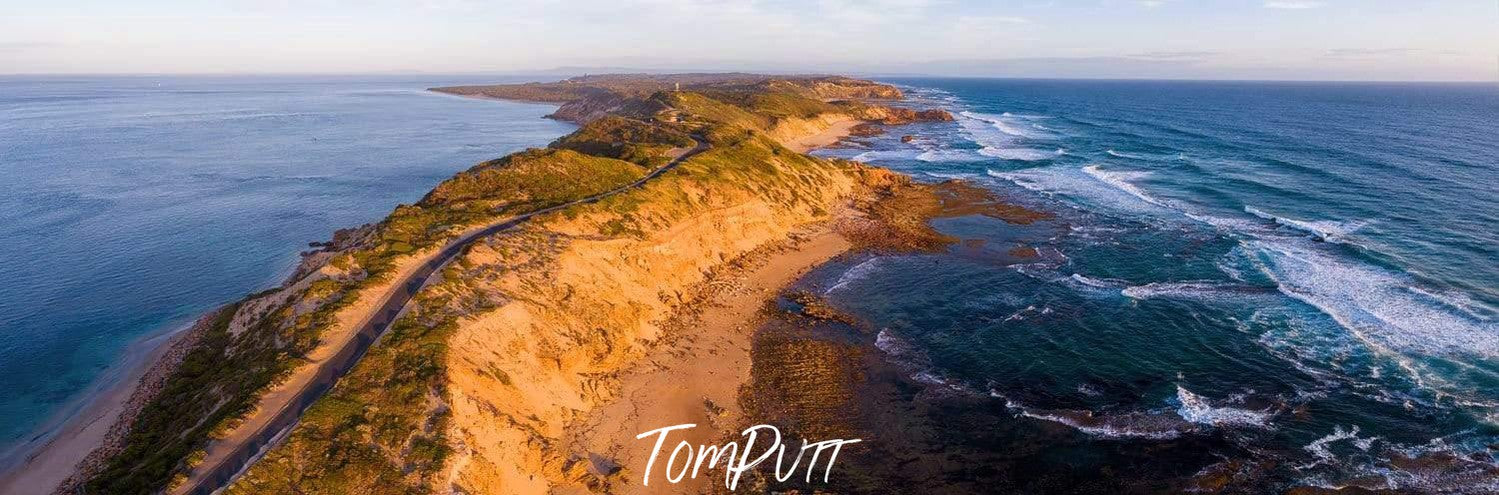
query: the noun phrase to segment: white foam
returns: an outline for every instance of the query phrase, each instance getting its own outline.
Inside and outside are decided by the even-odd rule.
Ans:
[[[1013,400],[993,388],[991,383],[988,396],[1004,401],[1006,407],[1020,416],[1066,425],[1088,435],[1112,439],[1171,440],[1194,430],[1193,425],[1171,415],[1148,412],[1131,412],[1119,414],[1099,414],[1085,410],[1053,410],[1028,407]],[[1079,385],[1079,391],[1091,395],[1100,393],[1085,385]]]
[[[1493,476],[1494,463],[1486,454],[1488,441],[1464,444],[1448,443],[1451,438],[1468,434],[1464,432],[1434,439],[1422,445],[1403,445],[1377,437],[1360,437],[1358,425],[1346,428],[1338,424],[1332,432],[1302,447],[1314,458],[1311,462],[1293,467],[1299,471],[1305,471],[1321,466],[1329,466],[1334,474],[1319,474],[1311,477],[1321,480],[1321,484],[1336,489],[1339,485],[1327,479],[1382,478],[1386,489],[1400,492],[1477,494],[1482,493],[1499,493],[1499,477]],[[1415,466],[1399,466],[1382,460],[1391,458],[1426,459],[1432,464],[1420,463]],[[1361,452],[1350,455],[1335,452],[1331,446],[1344,443]],[[1381,448],[1374,448],[1378,441]]]
[[[966,162],[979,161],[985,158],[976,154],[972,150],[942,149],[927,149],[916,155],[914,159],[925,162]],[[982,154],[982,150],[978,153]]]
[[[1087,165],[1082,170],[1087,174],[1103,182],[1130,194],[1141,200],[1153,205],[1170,208],[1165,202],[1156,198],[1137,186],[1133,182],[1150,176],[1150,172],[1136,171],[1114,171],[1104,170],[1098,165]]]
[[[1093,278],[1080,274],[1073,273],[1070,277],[1070,279],[1084,285],[1097,288],[1118,288],[1121,282],[1109,280],[1109,281]]]
[[[1067,152],[1063,149],[1058,149],[1054,151],[1050,151],[1042,149],[1028,148],[1001,148],[990,146],[986,146],[978,151],[980,155],[1008,160],[1025,161],[1036,161],[1054,158],[1065,154]]]
[[[972,178],[975,174],[965,173],[950,173],[931,171],[922,171],[921,173],[935,178],[948,179],[963,179]]]
[[[830,294],[845,287],[850,283],[866,278],[878,268],[880,258],[877,257],[868,259],[861,263],[850,268],[840,275],[838,279],[834,284],[824,291],[824,295]]]
[[[1243,245],[1254,257],[1262,271],[1278,284],[1280,291],[1319,309],[1362,340],[1383,349],[1432,355],[1473,354],[1488,357],[1499,356],[1499,325],[1441,304],[1435,304],[1409,289],[1417,285],[1409,276],[1358,262],[1351,262],[1310,241],[1289,239],[1244,241]]]
[[[1358,438],[1359,428],[1356,424],[1351,429],[1345,430],[1341,425],[1337,425],[1333,432],[1308,444],[1308,445],[1302,448],[1315,456],[1318,460],[1310,465],[1301,466],[1300,469],[1305,469],[1320,463],[1329,463],[1334,461],[1336,458],[1327,445],[1337,442],[1348,440],[1354,440]]]
[[[1183,211],[1183,215],[1191,219],[1211,226],[1222,232],[1233,234],[1256,234],[1269,232],[1258,222],[1245,218],[1224,217],[1197,212]]]
[[[888,355],[895,356],[904,356],[910,353],[912,349],[910,345],[902,339],[895,335],[887,329],[883,329],[876,335],[875,347]]]
[[[1105,153],[1109,155],[1121,158],[1125,158],[1139,160],[1146,160],[1147,158],[1143,156],[1127,153],[1119,152],[1112,149],[1108,149]]]
[[[1269,410],[1261,411],[1229,407],[1214,406],[1205,398],[1177,385],[1177,399],[1181,404],[1176,413],[1184,419],[1193,423],[1222,427],[1227,426],[1243,426],[1263,428],[1267,428],[1269,420],[1274,416],[1274,412]]]
[[[1102,179],[1096,171],[1089,174],[1086,170],[1072,167],[1049,166],[1010,171],[987,170],[987,175],[1007,181],[1023,188],[1049,196],[1059,195],[1080,200],[1085,203],[1117,210],[1142,214],[1161,214],[1161,205],[1153,201],[1143,201],[1139,190],[1130,191]],[[1107,176],[1112,180],[1120,180],[1120,176]]]
[[[1029,160],[1041,159],[1041,153],[1033,154],[1016,151],[1004,151],[1014,148],[1025,148],[1021,143],[1028,141],[1045,140],[1055,138],[1054,134],[1027,122],[1027,119],[1038,118],[1016,116],[1008,113],[997,115],[969,111],[959,112],[958,124],[962,136],[988,150],[986,155],[999,158]],[[1010,158],[994,155],[1008,153],[1021,158]]]
[[[991,391],[991,396],[1005,399],[1007,407],[1015,411],[1022,416],[1066,425],[1083,433],[1101,438],[1122,439],[1170,440],[1180,437],[1182,433],[1191,431],[1190,426],[1172,418],[1155,414],[1141,412],[1099,415],[1091,411],[1073,410],[1050,410],[1025,407]]]
[[[1252,206],[1245,206],[1244,211],[1261,218],[1272,221],[1278,224],[1310,233],[1322,240],[1331,242],[1338,241],[1367,224],[1367,222],[1350,222],[1326,220],[1317,221],[1301,220],[1271,214]]]
[[[1252,286],[1211,280],[1207,281],[1158,282],[1124,288],[1121,292],[1124,296],[1139,300],[1158,298],[1165,298],[1218,301],[1229,299],[1238,300],[1264,295],[1265,291]]]
[[[1475,319],[1483,321],[1492,321],[1499,310],[1487,304],[1475,300],[1465,294],[1451,291],[1429,290],[1420,287],[1410,286],[1405,289],[1417,295],[1428,299],[1438,304],[1463,312]]]
[[[875,347],[890,357],[891,362],[901,367],[913,381],[966,395],[979,395],[978,392],[958,381],[947,377],[930,365],[929,360],[921,350],[903,339],[887,328],[880,331],[876,336]]]
[[[875,150],[873,151],[865,151],[854,156],[849,160],[864,162],[869,162],[895,160],[910,160],[919,158],[920,152],[913,150]]]
[[[1033,139],[1042,139],[1047,138],[1048,134],[1031,129],[1024,123],[1020,122],[1020,118],[1007,112],[1000,115],[996,115],[978,112],[964,111],[960,115],[983,122],[1005,134],[1012,136]]]

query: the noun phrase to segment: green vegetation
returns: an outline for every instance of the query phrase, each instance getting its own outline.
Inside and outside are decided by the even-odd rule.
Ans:
[[[585,154],[613,158],[632,162],[651,168],[663,165],[671,159],[665,154],[673,148],[682,149],[691,148],[696,144],[686,131],[667,125],[610,115],[589,122],[573,133],[559,139],[551,144],[552,148],[573,150]]]
[[[209,433],[209,427],[247,407],[247,401],[218,404],[218,391],[257,387],[255,383],[268,380],[269,369],[240,369],[223,366],[223,352],[232,339],[228,330],[232,318],[239,305],[235,304],[218,310],[200,338],[200,343],[185,358],[151,407],[146,408],[137,419],[124,448],[86,488],[88,493],[151,493],[167,480],[180,462],[189,456]],[[229,394],[249,398],[247,393]]]
[[[864,98],[871,99],[898,99],[903,96],[898,89],[888,85],[838,76],[774,76],[738,73],[717,73],[713,74],[618,74],[577,77],[557,82],[433,88],[444,93],[505,99],[559,103],[570,103],[587,99],[607,98],[616,100],[643,99],[657,92],[679,90],[695,92],[723,92],[777,94],[787,94],[815,100]]]
[[[89,493],[151,493],[192,464],[190,455],[209,439],[228,433],[254,406],[261,391],[283,379],[316,345],[322,329],[332,325],[336,312],[355,300],[357,294],[330,280],[323,280],[259,315],[251,325],[236,335],[230,332],[231,320],[240,307],[255,296],[223,309],[166,383],[159,395],[144,407],[127,436],[122,451],[110,459],[103,470],[86,484]],[[309,311],[298,311],[296,302],[315,308]]]
[[[841,111],[842,109],[835,105],[821,100],[789,92],[729,91],[716,91],[703,94],[715,100],[737,106],[753,114],[775,118],[813,118],[823,114]]]
[[[608,190],[642,177],[646,172],[640,167],[614,159],[586,155],[568,150],[532,149],[482,163],[440,184],[417,204],[419,208],[452,210],[456,212],[477,212],[491,217],[493,212],[483,212],[484,208],[499,209],[503,212],[514,213],[551,206]]]
[[[329,263],[348,275],[320,280],[252,319],[253,323],[237,335],[228,333],[229,321],[239,306],[275,291],[262,292],[230,307],[168,380],[162,395],[149,402],[133,425],[122,451],[108,460],[104,469],[87,482],[88,493],[149,494],[179,478],[190,468],[189,454],[203,447],[211,438],[229,431],[254,408],[260,395],[305,361],[304,356],[319,344],[323,332],[334,324],[336,313],[366,294],[371,287],[391,277],[399,257],[446,242],[468,226],[549,207],[623,186],[643,176],[646,169],[629,162],[585,155],[567,150],[531,150],[480,164],[448,180],[415,205],[402,205],[375,227],[374,234],[361,245],[337,256]],[[421,364],[426,358],[408,358],[404,370],[424,374],[430,371]]]
[[[333,389],[306,412],[291,437],[259,462],[229,490],[229,494],[300,493],[423,494],[449,453],[445,436],[447,417],[443,376],[449,337],[464,314],[486,310],[488,298],[474,297],[457,263],[445,269],[442,282],[428,287],[413,300],[410,309]]]
[[[494,302],[506,299],[504,294],[486,293],[481,285],[469,283],[495,267],[471,267],[462,258],[445,269],[441,283],[423,289],[410,310],[333,389],[306,413],[290,438],[253,467],[228,493],[239,495],[266,493],[366,493],[389,494],[428,493],[448,452],[445,365],[449,360],[449,339],[461,318],[473,318],[495,308]],[[791,152],[754,130],[701,120],[715,145],[638,189],[607,197],[594,204],[578,205],[560,213],[566,217],[596,214],[615,217],[602,223],[603,236],[638,236],[661,227],[640,224],[692,217],[713,202],[735,201],[740,197],[759,196],[789,208],[811,208],[817,183],[811,175],[838,173],[843,164]],[[483,175],[516,169],[519,164],[572,152],[550,150],[526,152],[481,165],[441,185],[420,204],[453,204],[468,201],[477,192],[494,190],[502,181]],[[603,129],[624,129],[649,139],[672,133],[643,129],[639,121],[612,118]],[[509,372],[492,366],[482,371],[506,386],[512,382]],[[589,139],[570,136],[558,142],[581,143]],[[500,265],[511,265],[510,256],[502,251]],[[559,168],[558,174],[577,174],[577,170]],[[567,163],[584,164],[590,161],[575,157]],[[705,100],[700,106],[721,108]]]
[[[824,102],[829,94],[888,95],[894,88],[838,78],[812,78],[787,81],[755,77],[702,76],[694,91],[668,91],[673,81],[650,77],[495,87],[447,88],[446,92],[566,103],[589,107],[607,102],[608,114],[591,120],[545,149],[529,150],[481,163],[443,182],[416,204],[398,206],[387,218],[360,234],[327,262],[331,274],[272,305],[256,299],[276,296],[275,290],[253,295],[221,312],[158,397],[145,406],[120,452],[86,486],[88,493],[151,493],[180,480],[201,460],[208,440],[231,430],[256,404],[259,396],[303,362],[341,311],[391,277],[402,257],[446,243],[470,227],[600,194],[631,183],[670,160],[669,150],[694,147],[696,134],[713,146],[641,188],[561,212],[571,218],[589,211],[613,214],[599,226],[605,236],[642,236],[666,219],[693,216],[707,203],[729,199],[705,194],[758,195],[791,208],[818,208],[810,195],[819,193],[812,175],[835,173],[843,164],[791,152],[763,134],[780,120],[856,110],[859,104]],[[308,410],[288,440],[270,452],[230,489],[231,493],[427,493],[447,456],[444,368],[449,338],[461,318],[485,312],[500,297],[464,283],[472,268],[457,262],[446,268],[441,282],[425,288],[410,305],[410,309],[333,389]],[[242,332],[230,334],[230,319],[239,308],[260,308]],[[504,369],[489,371],[501,384],[511,381]]]

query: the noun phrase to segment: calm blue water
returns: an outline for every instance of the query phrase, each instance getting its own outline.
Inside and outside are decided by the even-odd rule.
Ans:
[[[1181,477],[1216,468],[1240,473],[1254,492],[1298,485],[1396,487],[1490,493],[1499,489],[1493,446],[1499,442],[1499,137],[1499,89],[1492,85],[1143,82],[898,79],[919,99],[961,112],[956,123],[921,125],[863,141],[863,146],[821,153],[871,161],[933,181],[963,177],[999,191],[1014,201],[1058,214],[1057,220],[1020,228],[975,217],[943,220],[940,229],[988,243],[939,255],[874,257],[830,265],[808,279],[836,303],[884,328],[878,345],[898,361],[921,364],[910,371],[994,401],[1017,432],[995,441],[996,450],[1037,453],[1021,457],[1022,473],[1129,473],[1141,452],[1158,464],[1180,463]],[[1038,248],[1038,257],[1018,260],[998,254],[1020,245]],[[1021,447],[1038,438],[1052,438],[1045,448]],[[1055,440],[1057,427],[1072,433]]]
[[[50,78],[0,78],[0,281],[0,429],[0,446],[20,439],[118,363],[132,340],[183,324],[207,309],[280,282],[310,241],[327,240],[334,230],[380,219],[398,203],[415,201],[439,181],[475,163],[527,147],[540,146],[569,131],[572,126],[540,118],[551,106],[467,100],[427,93],[424,87],[494,81],[493,77],[184,78],[180,77]]]

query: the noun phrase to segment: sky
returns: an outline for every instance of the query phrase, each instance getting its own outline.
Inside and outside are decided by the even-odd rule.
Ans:
[[[1070,1],[844,0],[691,1],[687,0],[138,0],[0,0],[0,74],[127,73],[393,73],[539,72],[561,67],[598,72],[606,68],[656,70],[731,70],[1028,77],[1327,80],[1499,80],[1499,0],[1074,0]]]

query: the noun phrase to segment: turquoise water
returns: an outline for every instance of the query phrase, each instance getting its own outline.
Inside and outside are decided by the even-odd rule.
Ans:
[[[495,81],[494,77],[241,77],[28,77],[0,79],[0,281],[0,402],[0,446],[23,439],[92,384],[116,370],[130,342],[186,323],[209,308],[281,282],[310,241],[327,240],[334,230],[379,220],[398,203],[415,201],[442,179],[475,163],[527,147],[541,146],[572,129],[570,125],[540,118],[552,110],[550,106],[460,99],[422,91],[430,86]]]
[[[1499,282],[1499,89],[1492,85],[1150,82],[898,79],[920,103],[946,106],[959,115],[956,122],[913,126],[823,154],[866,160],[933,181],[959,177],[982,184],[1016,202],[1057,214],[1056,220],[1020,227],[977,217],[942,220],[941,230],[986,242],[937,255],[868,257],[826,266],[803,282],[882,329],[876,344],[917,381],[979,397],[1003,420],[993,430],[961,434],[996,451],[1018,452],[1011,466],[1024,491],[1085,491],[1085,479],[1120,478],[1189,478],[1217,470],[1236,473],[1239,490],[1262,493],[1299,485],[1387,487],[1481,493],[1499,491]],[[1037,247],[1037,258],[1018,260],[1001,254],[1016,246]]]

